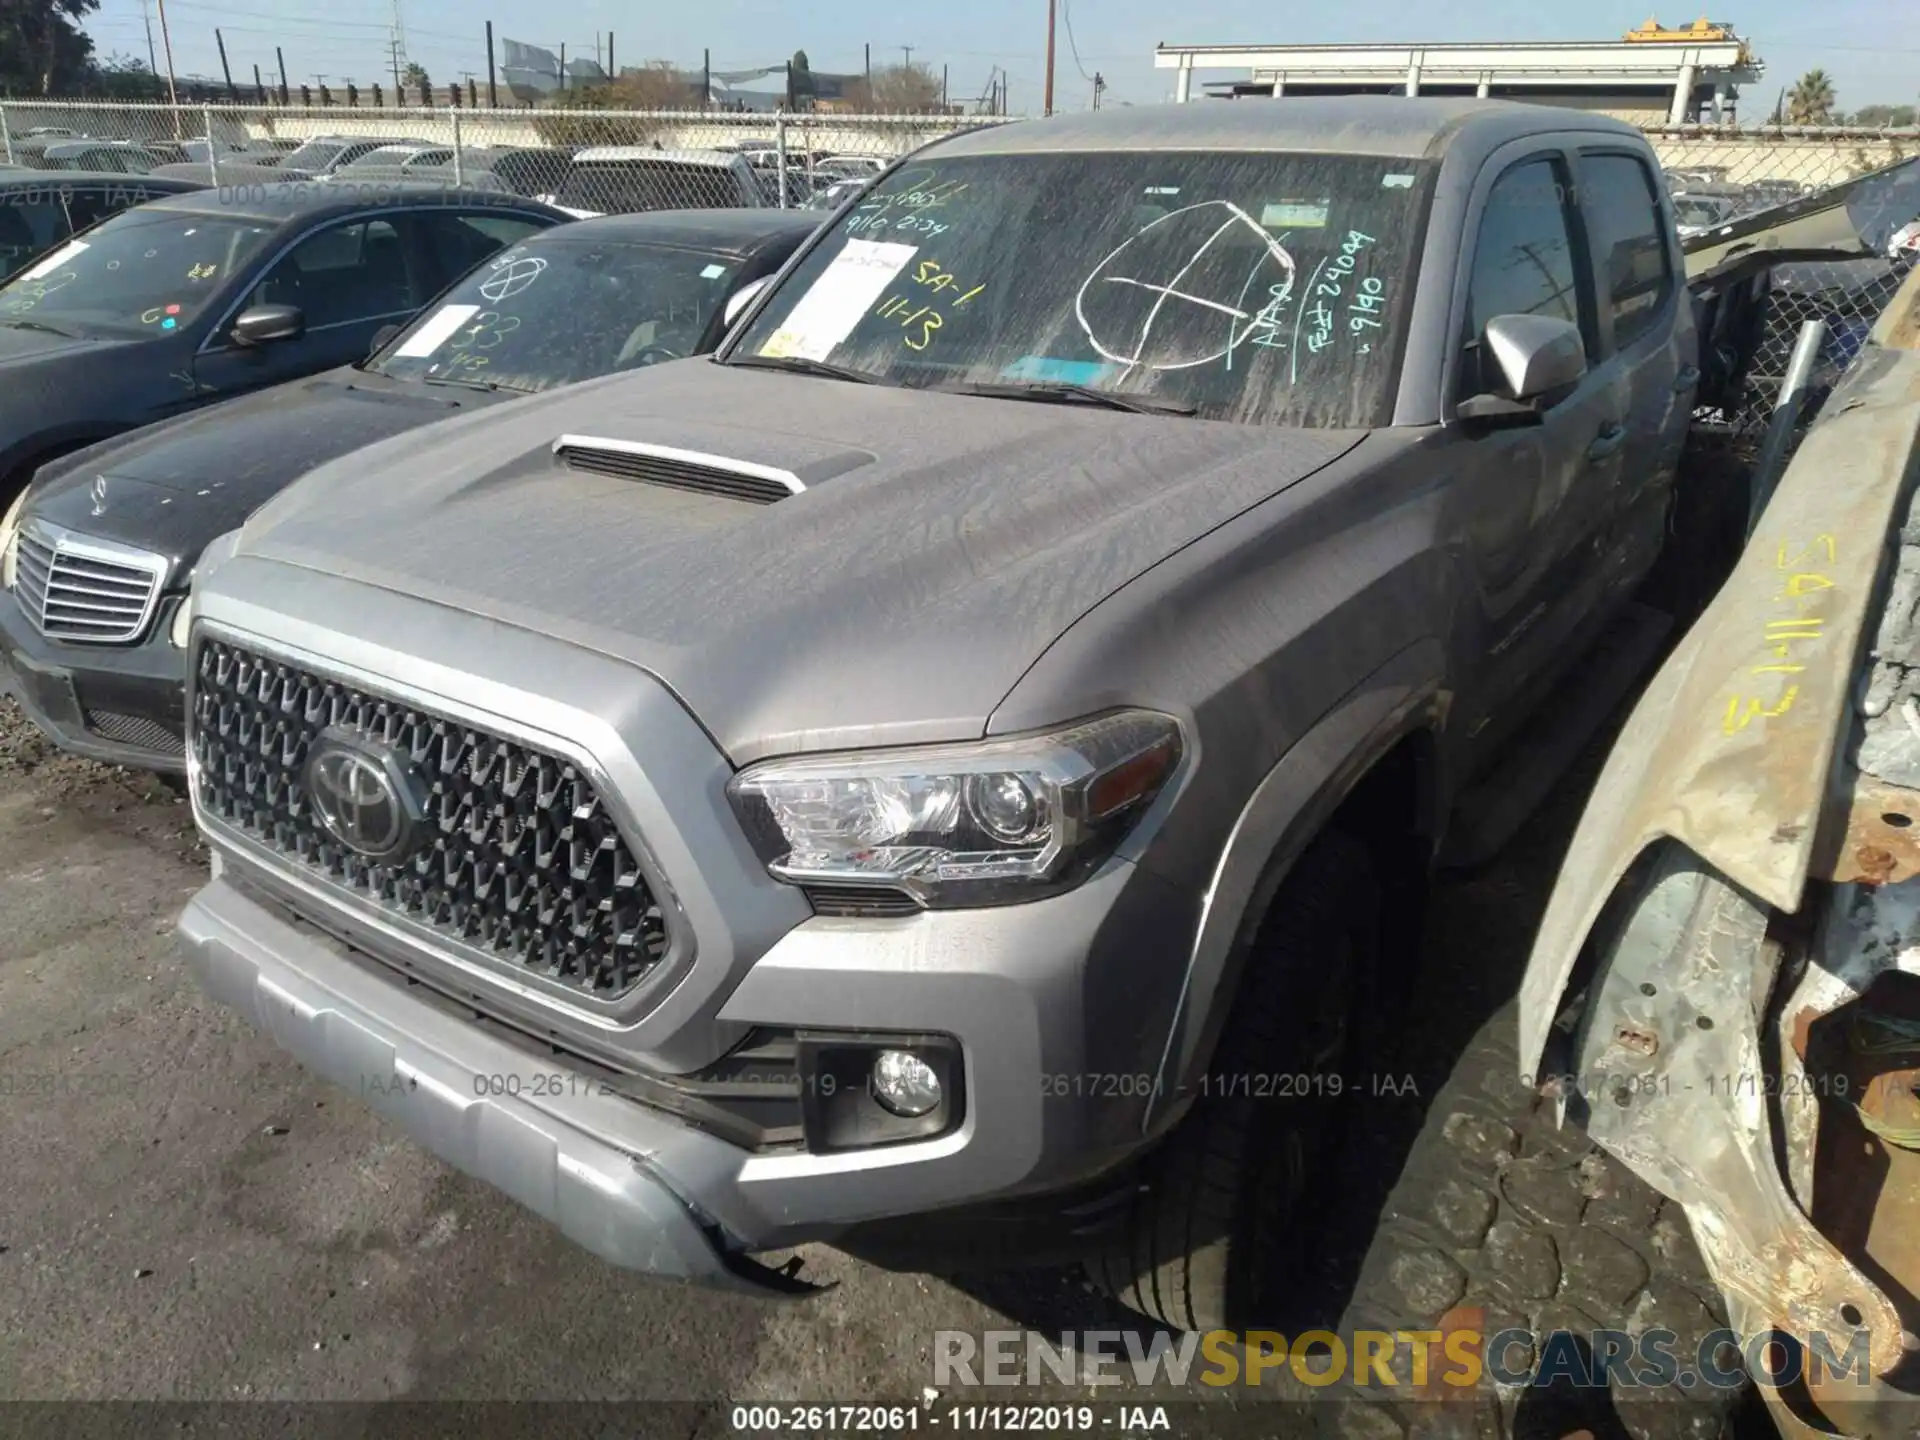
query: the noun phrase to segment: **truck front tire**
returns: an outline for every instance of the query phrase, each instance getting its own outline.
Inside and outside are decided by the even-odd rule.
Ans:
[[[1148,1161],[1126,1225],[1088,1267],[1096,1284],[1128,1307],[1179,1330],[1242,1329],[1266,1312],[1265,1295],[1290,1261],[1290,1247],[1312,1228],[1293,1223],[1326,1149],[1342,1100],[1361,1082],[1347,1064],[1379,971],[1383,892],[1372,854],[1363,842],[1337,831],[1319,836],[1285,876],[1253,937],[1226,1029],[1190,1111]]]

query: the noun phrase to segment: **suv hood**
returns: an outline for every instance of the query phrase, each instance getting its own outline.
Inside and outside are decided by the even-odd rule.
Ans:
[[[597,380],[405,434],[320,469],[261,509],[241,535],[235,562],[276,561],[362,581],[568,640],[642,667],[674,689],[735,762],[792,751],[980,736],[998,702],[1051,642],[1098,602],[1182,546],[1352,449],[1365,432],[1295,431],[1060,405],[936,394],[691,361]],[[808,489],[765,505],[570,469],[555,459],[554,442],[567,435],[654,445],[793,472]]]

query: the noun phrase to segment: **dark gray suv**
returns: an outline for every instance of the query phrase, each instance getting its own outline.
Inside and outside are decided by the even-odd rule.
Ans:
[[[1504,103],[1386,98],[1129,109],[974,131],[916,153],[801,249],[716,356],[610,378],[404,435],[313,473],[208,552],[194,587],[189,739],[192,797],[215,867],[180,924],[202,982],[456,1164],[495,1183],[610,1261],[667,1276],[786,1289],[800,1282],[749,1257],[815,1238],[894,1264],[1079,1257],[1127,1301],[1187,1329],[1244,1319],[1281,1238],[1301,1236],[1314,1156],[1366,1078],[1363,1037],[1405,974],[1425,870],[1556,679],[1578,668],[1658,555],[1693,388],[1693,330],[1659,166],[1639,133],[1603,117]]]

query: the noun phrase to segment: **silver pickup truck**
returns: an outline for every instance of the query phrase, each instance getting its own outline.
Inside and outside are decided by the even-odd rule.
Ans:
[[[806,1280],[752,1258],[810,1240],[929,1269],[947,1255],[1083,1259],[1112,1292],[1177,1328],[1238,1324],[1260,1311],[1271,1259],[1305,1236],[1321,1148],[1366,1086],[1367,1043],[1407,975],[1428,867],[1492,847],[1548,780],[1507,770],[1542,712],[1604,715],[1609,705],[1542,706],[1557,684],[1615,672],[1621,694],[1660,627],[1628,602],[1660,552],[1696,377],[1693,321],[1659,166],[1636,130],[1583,113],[1490,102],[1359,98],[1119,110],[977,131],[920,150],[824,227],[758,297],[718,356],[618,376],[416,431],[315,471],[206,553],[192,599],[191,794],[215,867],[180,926],[204,985],[455,1164],[489,1180],[612,1262],[669,1277],[783,1290]]]

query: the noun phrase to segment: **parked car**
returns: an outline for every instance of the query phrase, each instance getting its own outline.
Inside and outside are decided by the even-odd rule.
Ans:
[[[381,326],[405,321],[452,280],[497,248],[566,219],[551,208],[510,196],[449,194],[445,189],[398,190],[374,206],[318,186],[277,186],[242,199],[209,191],[169,196],[112,217],[78,235],[0,286],[0,498],[11,501],[41,464],[129,429],[361,358]]]
[[[833,211],[862,193],[873,184],[873,178],[862,179],[849,178],[833,182],[816,191],[806,202],[805,208],[822,211]]]
[[[769,203],[751,163],[739,153],[715,150],[670,150],[641,147],[599,147],[577,152],[559,189],[550,198],[552,203],[579,219],[606,213],[632,213],[658,209],[758,207]]]
[[[1658,160],[1638,129],[1591,113],[1490,101],[1355,97],[1114,110],[978,130],[930,144],[807,242],[709,360],[654,367],[462,418],[315,470],[202,556],[190,606],[192,805],[218,867],[180,922],[191,965],[209,990],[456,1165],[493,1181],[613,1263],[682,1279],[791,1292],[806,1279],[752,1257],[815,1239],[903,1268],[1082,1259],[1111,1293],[1183,1330],[1244,1323],[1316,1228],[1316,1168],[1332,1133],[1368,1127],[1365,1037],[1408,987],[1424,873],[1439,845],[1485,846],[1559,775],[1528,737],[1599,723],[1652,657],[1660,621],[1627,603],[1660,552],[1695,381],[1695,328]],[[1371,1299],[1399,1324],[1460,1298],[1415,1261]],[[1575,1246],[1587,1172],[1561,1164],[1527,1210]],[[1483,1168],[1467,1196],[1496,1193],[1506,1147],[1460,1140]]]
[[[191,182],[147,176],[125,179],[60,176],[25,169],[0,172],[0,282],[12,276],[80,231],[107,217],[162,196],[189,193],[203,188]]]
[[[62,141],[45,146],[37,163],[40,169],[112,174],[145,175],[154,169],[154,157],[142,147],[126,142],[84,141]]]
[[[325,179],[365,155],[383,147],[410,143],[393,137],[353,136],[316,136],[305,140],[281,154],[244,153],[230,156],[222,154],[212,166],[202,158],[188,164],[157,167],[155,174],[200,180],[202,184],[217,184],[224,187],[269,185],[279,183]]]
[[[356,169],[393,169],[436,168],[452,160],[454,147],[420,142],[401,142],[378,146],[333,169],[329,174],[335,178],[351,175]]]
[[[364,362],[156,424],[42,471],[30,495],[0,530],[0,551],[19,536],[12,596],[0,597],[0,647],[34,721],[64,750],[168,774],[184,772],[184,599],[188,579],[203,547],[307,470],[365,445],[492,402],[713,350],[738,304],[810,234],[819,217],[796,212],[731,210],[608,217],[534,233],[473,270]],[[156,577],[139,625],[103,636],[62,599],[61,557],[110,555]]]

